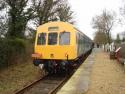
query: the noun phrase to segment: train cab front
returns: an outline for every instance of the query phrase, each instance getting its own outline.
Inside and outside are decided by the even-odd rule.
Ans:
[[[43,68],[43,67],[48,71],[56,71],[54,70],[59,69],[67,65],[68,64],[70,64],[66,62],[73,60],[75,58],[76,58],[77,53],[76,52],[75,37],[76,39],[75,34],[75,32],[71,31],[72,29],[73,28],[65,30],[64,26],[58,26],[57,24],[54,26],[45,26],[45,28],[41,27],[41,28],[39,27],[37,31],[35,43],[35,47],[34,52],[35,54],[32,55],[33,59],[33,61],[34,65],[39,66]],[[75,40],[72,40],[73,39]]]

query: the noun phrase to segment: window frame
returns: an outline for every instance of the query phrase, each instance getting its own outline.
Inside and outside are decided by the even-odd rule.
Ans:
[[[47,45],[57,45],[58,43],[58,32],[49,32],[48,35],[48,40]],[[56,43],[54,44],[50,44],[49,41],[49,35],[52,34],[53,33],[57,34],[56,37]]]
[[[71,38],[70,40],[71,36],[71,32],[65,31],[64,32],[60,32],[59,35],[59,45],[63,46],[64,45],[65,46],[66,45],[70,45],[71,43]],[[61,38],[60,37],[62,33],[68,33],[69,37],[69,39],[68,44],[64,43],[66,44],[63,43],[62,45],[61,41]]]
[[[38,33],[37,38],[37,45],[46,45],[47,39],[47,33],[43,32],[40,33]],[[43,44],[41,41],[40,42],[39,44],[39,34],[40,34],[41,37],[41,34],[45,34],[44,35],[45,38],[44,39],[45,39]],[[41,40],[43,38],[40,38],[40,40]]]

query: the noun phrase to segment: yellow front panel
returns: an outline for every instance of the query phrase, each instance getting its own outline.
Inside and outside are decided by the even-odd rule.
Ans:
[[[67,59],[66,55],[67,53],[68,57],[69,60],[74,59],[77,57],[77,53],[76,42],[76,34],[75,30],[76,31],[72,25],[66,23],[60,22],[50,22],[52,23],[48,23],[39,27],[38,27],[36,36],[35,47],[35,53],[42,54],[41,58],[39,59],[63,59],[63,60]],[[59,36],[60,32],[65,32],[63,31],[70,32],[70,44],[68,45],[59,45]],[[58,38],[57,38],[58,40],[56,45],[48,45],[48,33],[50,33],[51,32],[57,32],[58,34]],[[39,32],[40,33],[43,32],[47,34],[46,40],[46,44],[44,45],[37,45],[37,40]],[[58,30],[50,31],[48,31],[49,26],[50,27],[52,27],[55,26],[59,27]]]
[[[75,47],[73,46],[37,46],[35,50],[36,53],[42,54],[41,59],[65,59],[63,60],[67,59],[66,54],[68,55],[68,59],[75,59],[76,57]]]

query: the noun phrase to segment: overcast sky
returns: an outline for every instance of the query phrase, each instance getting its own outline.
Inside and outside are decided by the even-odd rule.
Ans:
[[[74,17],[76,22],[75,26],[76,24],[77,28],[83,32],[91,38],[93,39],[94,33],[94,28],[93,30],[91,24],[92,20],[92,17],[95,17],[96,15],[100,15],[104,9],[107,9],[109,11],[115,11],[117,13],[117,17],[119,17],[119,9],[122,5],[123,1],[122,3],[122,0],[68,0],[70,5],[71,5],[72,9],[74,12]],[[121,25],[117,25],[119,26],[115,26],[112,31],[113,38],[114,37],[115,37],[117,33],[122,32],[123,30],[123,28],[121,28]]]

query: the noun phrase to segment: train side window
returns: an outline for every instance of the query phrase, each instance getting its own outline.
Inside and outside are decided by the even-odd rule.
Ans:
[[[45,45],[46,43],[46,33],[39,33],[38,36],[37,45]]]
[[[70,43],[70,32],[61,32],[59,38],[59,44],[62,45],[69,45]]]
[[[56,45],[57,43],[57,36],[58,34],[54,32],[55,33],[49,33],[48,38],[48,45]]]

